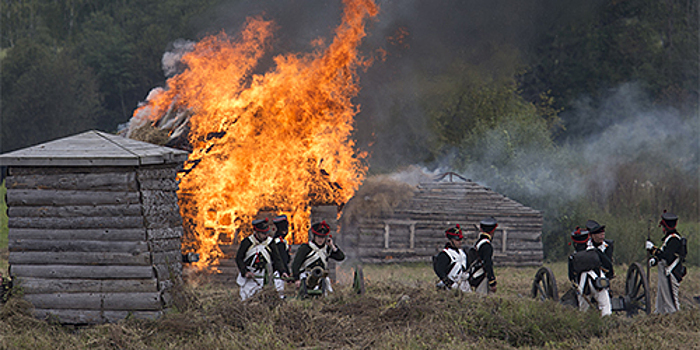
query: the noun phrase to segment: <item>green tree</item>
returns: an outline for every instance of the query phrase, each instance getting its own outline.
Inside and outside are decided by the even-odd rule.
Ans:
[[[85,67],[65,49],[56,49],[26,40],[20,40],[16,46],[7,50],[6,55],[2,60],[2,151],[5,152],[83,131],[96,127],[96,119],[102,112],[97,80],[89,68]]]

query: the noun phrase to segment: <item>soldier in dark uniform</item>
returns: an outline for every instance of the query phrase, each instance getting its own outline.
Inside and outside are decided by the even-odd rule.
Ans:
[[[604,271],[607,278],[610,279],[614,278],[614,269],[612,263],[613,261],[614,241],[605,239],[605,225],[601,225],[593,220],[588,220],[586,223],[586,227],[590,235],[589,246],[594,247],[604,253],[611,262],[609,269],[604,266]]]
[[[495,293],[497,289],[496,285],[497,285],[496,277],[493,268],[493,248],[491,242],[494,233],[498,225],[497,221],[493,216],[480,221],[480,233],[475,245],[480,261],[481,259],[482,266],[474,272],[472,278],[475,280],[473,285],[475,288],[476,293],[484,294]]]
[[[241,241],[236,257],[236,262],[239,270],[239,274],[237,278],[237,283],[240,287],[240,295],[242,300],[246,300],[252,296],[258,291],[267,283],[266,279],[270,279],[274,271],[286,271],[283,266],[277,250],[272,244],[271,231],[269,225],[269,218],[255,220],[252,222],[254,233]],[[288,278],[288,274],[285,272],[281,274]]]
[[[291,259],[290,254],[290,247],[285,238],[288,233],[288,220],[286,215],[279,215],[273,219],[273,223],[276,227],[276,231],[273,238],[273,246],[276,248],[281,259],[282,265],[285,269],[282,271],[275,271],[275,280],[274,282],[276,290],[279,292],[281,297],[284,297],[283,293],[286,282],[281,278],[284,273],[289,274],[289,263]]]
[[[297,287],[312,289],[321,289],[323,293],[332,292],[330,280],[327,276],[328,260],[330,258],[341,262],[345,257],[344,253],[335,245],[330,234],[330,226],[324,221],[311,225],[309,236],[309,242],[301,245],[295,255],[292,264],[292,275],[296,283]],[[312,286],[307,283],[307,279],[317,266],[323,270],[323,277],[318,284]]]
[[[645,247],[652,256],[649,263],[653,266],[658,263],[658,280],[656,306],[655,313],[672,313],[680,310],[679,292],[680,282],[686,273],[686,269],[682,264],[687,252],[683,239],[676,229],[678,218],[675,214],[663,212],[659,225],[662,229],[664,234],[664,240],[663,245],[659,248],[655,247],[652,241],[647,241]]]
[[[463,234],[459,224],[446,230],[445,234],[448,241],[442,251],[435,256],[433,263],[433,267],[434,271],[440,280],[436,286],[441,289],[448,289],[457,288],[465,293],[471,291],[467,278],[464,278],[467,270],[467,257],[462,247]]]
[[[590,297],[594,298],[603,317],[612,314],[612,307],[609,290],[609,281],[605,275],[605,271],[612,271],[612,263],[606,254],[592,243],[590,232],[581,230],[577,227],[571,235],[575,250],[569,257],[569,278],[576,288],[577,303],[579,310],[586,311],[591,306],[588,301]],[[587,226],[598,230],[600,228],[595,225],[590,225],[588,221]]]

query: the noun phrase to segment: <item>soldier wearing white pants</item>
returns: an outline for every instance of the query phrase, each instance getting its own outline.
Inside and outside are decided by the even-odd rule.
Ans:
[[[607,271],[612,271],[612,263],[607,254],[591,243],[591,239],[589,231],[582,231],[577,227],[571,235],[575,250],[569,257],[569,279],[573,282],[576,289],[577,303],[580,311],[588,311],[593,297],[603,317],[612,314],[612,308],[609,290],[609,281],[604,273]],[[591,228],[599,234],[605,227],[595,224]]]
[[[254,233],[246,238],[242,241],[236,256],[236,261],[239,271],[237,282],[240,288],[239,293],[242,300],[245,300],[251,297],[261,289],[267,283],[266,279],[271,279],[273,271],[284,271],[281,262],[277,249],[272,249],[271,245],[272,241],[270,228],[268,219],[261,219],[252,221]],[[288,275],[286,272],[282,274],[286,278]]]

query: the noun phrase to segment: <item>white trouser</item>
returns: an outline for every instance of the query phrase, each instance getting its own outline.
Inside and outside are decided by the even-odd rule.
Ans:
[[[286,281],[282,280],[281,277],[280,273],[276,270],[273,275],[274,277],[274,285],[276,290],[282,295],[284,291],[285,287]]]
[[[666,273],[666,269],[668,265],[662,258],[658,264],[658,274],[656,308],[655,313],[672,313],[677,311],[680,309],[679,294],[679,288],[680,284],[671,272],[667,277]]]
[[[594,283],[595,274],[591,271],[581,272],[579,283],[579,293],[577,293],[578,302],[579,306],[579,310],[584,311],[588,310],[589,306],[590,306],[584,295],[585,286],[588,285],[588,290],[590,291],[590,295],[595,298],[597,304],[602,316],[612,315],[612,307],[608,287],[598,291],[594,286],[593,281]]]
[[[251,297],[260,290],[261,290],[264,284],[264,280],[262,277],[258,278],[246,278],[239,273],[236,282],[240,287],[239,292],[240,296],[243,301]],[[256,276],[262,276],[265,272],[259,273],[254,272]]]

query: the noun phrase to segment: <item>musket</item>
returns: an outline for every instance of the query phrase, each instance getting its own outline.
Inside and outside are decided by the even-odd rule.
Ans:
[[[650,275],[650,266],[649,262],[651,257],[651,254],[649,250],[647,250],[646,268],[647,272],[646,270],[647,285],[649,285]],[[648,235],[647,236],[647,241],[650,241],[650,229],[652,220],[650,219],[648,220],[647,231]]]

